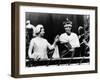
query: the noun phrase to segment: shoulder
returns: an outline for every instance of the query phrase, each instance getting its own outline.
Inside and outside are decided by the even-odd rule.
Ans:
[[[31,24],[29,25],[33,28],[35,28],[35,26]]]
[[[25,27],[30,28],[34,28],[35,26],[31,24],[29,24]]]
[[[63,33],[59,36],[62,37],[66,36],[66,33]]]
[[[71,35],[74,36],[78,36],[76,33],[72,32]]]
[[[48,40],[44,38],[43,39],[44,42],[48,42]]]
[[[71,37],[75,39],[79,39],[78,35],[76,33],[73,33],[72,32]]]
[[[32,38],[30,42],[33,42],[37,41],[37,37],[33,38]]]

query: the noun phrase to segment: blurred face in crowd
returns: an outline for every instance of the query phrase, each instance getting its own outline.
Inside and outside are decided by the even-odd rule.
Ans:
[[[27,20],[26,23],[26,25],[30,24],[30,20]]]
[[[67,24],[64,25],[65,32],[69,35],[71,34],[71,30],[72,26],[73,25]]]

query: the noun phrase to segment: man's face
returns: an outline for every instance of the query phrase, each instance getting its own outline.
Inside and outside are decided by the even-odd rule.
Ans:
[[[65,24],[64,27],[66,33],[71,34],[71,28],[72,26],[68,24]]]

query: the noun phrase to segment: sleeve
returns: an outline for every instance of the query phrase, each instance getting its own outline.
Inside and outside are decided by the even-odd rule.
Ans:
[[[55,48],[54,43],[52,46],[46,39],[47,46],[50,50]]]
[[[32,55],[32,50],[34,46],[34,40],[33,38],[30,42],[29,48],[28,51],[28,55],[30,59]]]
[[[59,38],[59,40],[61,43],[65,43],[69,41],[66,40],[66,36],[63,34],[61,34]]]
[[[73,41],[72,48],[80,47],[79,39],[77,35],[75,34],[73,37]]]

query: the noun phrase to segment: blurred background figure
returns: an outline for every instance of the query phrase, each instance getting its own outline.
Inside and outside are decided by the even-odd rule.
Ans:
[[[30,41],[34,36],[35,38],[35,26],[31,24],[30,20],[27,20],[26,23],[26,57],[28,57],[28,50]]]
[[[35,26],[30,23],[30,20],[28,20],[27,19],[26,24],[27,33],[29,33],[29,35],[31,35],[35,36]],[[30,36],[30,37],[31,37],[32,36]]]
[[[80,44],[80,54],[82,57],[85,56],[89,56],[89,52],[88,54],[89,50],[89,44],[88,46],[89,42],[88,44],[89,40],[89,33],[85,31],[87,30],[84,30],[83,26],[79,26],[78,31]]]

